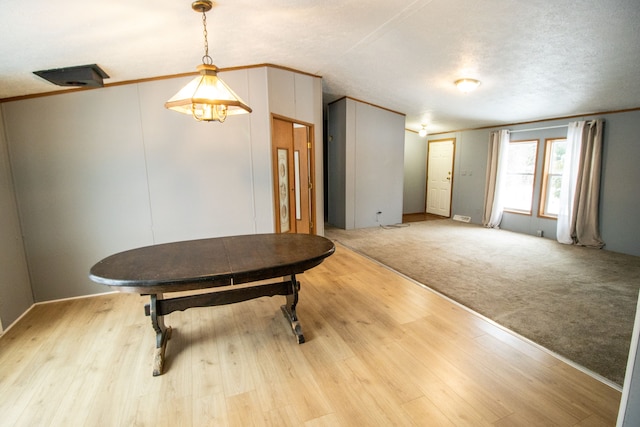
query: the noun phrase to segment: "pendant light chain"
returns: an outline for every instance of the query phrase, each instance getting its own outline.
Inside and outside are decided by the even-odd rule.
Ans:
[[[208,38],[206,13],[204,9],[203,8],[202,14],[203,30],[204,42],[204,46],[205,54],[202,58],[202,60],[203,64],[212,65],[213,61],[209,53]]]

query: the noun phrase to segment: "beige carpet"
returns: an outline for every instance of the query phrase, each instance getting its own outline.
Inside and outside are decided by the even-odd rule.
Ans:
[[[563,245],[552,240],[443,219],[405,224],[401,227],[342,230],[327,226],[326,236],[358,252],[368,256],[415,280],[428,286],[479,313],[558,354],[620,385],[623,384],[640,282],[640,258],[608,251]]]

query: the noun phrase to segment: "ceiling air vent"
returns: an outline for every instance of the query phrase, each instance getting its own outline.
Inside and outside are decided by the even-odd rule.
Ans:
[[[92,87],[103,87],[103,78],[110,78],[97,64],[91,64],[89,65],[77,66],[38,71],[33,73],[52,83],[59,86]]]

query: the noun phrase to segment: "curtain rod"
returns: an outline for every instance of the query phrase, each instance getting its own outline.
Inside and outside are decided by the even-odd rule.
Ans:
[[[515,133],[532,131],[543,130],[559,128],[566,128],[569,126],[567,125],[559,125],[555,126],[541,127],[537,128],[525,129],[516,130],[508,131],[511,133]]]

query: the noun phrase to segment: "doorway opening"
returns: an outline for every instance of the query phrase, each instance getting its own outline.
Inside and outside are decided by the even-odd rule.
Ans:
[[[276,233],[297,233],[316,234],[315,207],[315,188],[314,143],[313,139],[314,131],[312,124],[304,123],[272,114],[272,150],[275,220]]]

